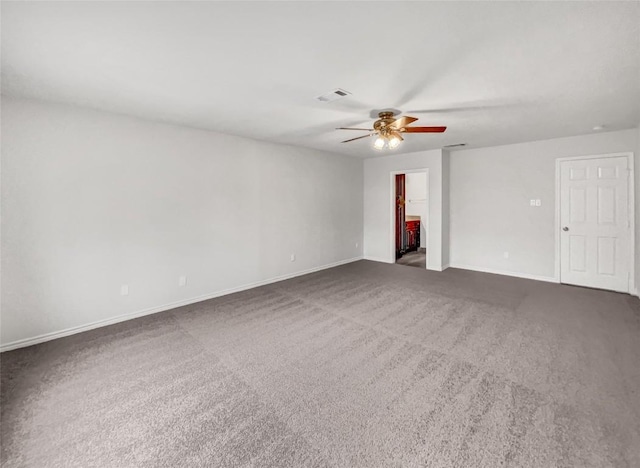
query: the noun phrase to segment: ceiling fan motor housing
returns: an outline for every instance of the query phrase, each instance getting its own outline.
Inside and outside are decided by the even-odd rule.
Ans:
[[[396,119],[392,116],[394,116],[393,112],[380,112],[379,115],[380,119],[375,122],[373,126],[375,130],[379,133],[383,135],[388,133],[391,131],[391,127]]]

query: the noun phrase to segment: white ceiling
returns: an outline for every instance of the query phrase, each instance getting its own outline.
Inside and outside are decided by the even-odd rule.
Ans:
[[[640,2],[151,2],[50,2],[2,2],[2,94],[63,102],[258,139],[365,157],[380,155],[369,138],[343,145],[340,141],[360,134],[333,129],[338,126],[371,126],[373,109],[392,108],[421,119],[413,125],[447,125],[446,134],[410,134],[395,153],[431,149],[465,141],[471,148],[590,133],[595,125],[606,125],[607,131],[634,127],[640,120]],[[321,103],[314,98],[337,87],[350,91],[353,96],[331,103]]]

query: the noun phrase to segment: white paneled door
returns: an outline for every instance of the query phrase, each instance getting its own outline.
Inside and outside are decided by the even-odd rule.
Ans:
[[[629,208],[629,180],[630,174],[627,158],[622,156],[596,159],[568,160],[560,162],[560,270],[562,283],[626,292],[629,292],[629,279],[632,235]]]

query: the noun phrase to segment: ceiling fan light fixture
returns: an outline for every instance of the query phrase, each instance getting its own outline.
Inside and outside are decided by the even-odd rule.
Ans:
[[[394,136],[393,135],[390,139],[389,138],[388,145],[390,149],[394,149],[398,147],[400,143],[400,139],[398,137]]]
[[[374,148],[381,150],[382,149],[385,147],[386,140],[382,136],[378,136],[374,142]]]

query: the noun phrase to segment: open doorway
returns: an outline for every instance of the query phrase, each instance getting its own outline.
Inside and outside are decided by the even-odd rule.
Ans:
[[[426,259],[427,233],[426,224],[428,219],[427,172],[408,172],[395,174],[395,188],[394,192],[395,204],[395,258],[397,264],[422,268],[426,268]]]

